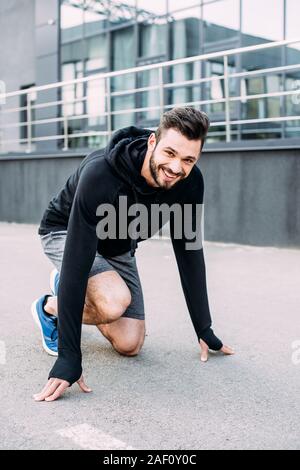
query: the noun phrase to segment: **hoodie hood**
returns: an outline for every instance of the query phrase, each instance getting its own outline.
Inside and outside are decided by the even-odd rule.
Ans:
[[[122,180],[135,191],[143,195],[159,193],[165,190],[163,188],[150,186],[141,174],[141,171],[147,150],[147,144],[149,136],[153,131],[148,129],[138,128],[134,126],[130,126],[115,132],[105,150],[105,158],[114,171],[118,176]]]
[[[149,136],[153,131],[148,129],[138,128],[134,126],[130,126],[115,132],[112,137],[106,148],[104,157],[118,177],[132,190],[135,202],[138,203],[138,198],[137,193],[145,195],[156,194],[165,191],[164,188],[150,186],[141,174],[141,171],[147,150],[147,144]],[[134,256],[137,246],[137,240],[131,239],[131,256]]]

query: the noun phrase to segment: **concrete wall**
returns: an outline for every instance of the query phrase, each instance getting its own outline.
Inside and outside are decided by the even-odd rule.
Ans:
[[[295,246],[300,247],[300,151],[296,149],[257,149],[255,150],[241,150],[217,152],[213,151],[205,153],[200,164],[202,169],[205,181],[205,239],[213,241],[235,242],[243,244],[260,245]]]
[[[205,240],[266,246],[270,245],[281,246],[300,247],[300,154],[298,149],[262,149],[254,151],[232,149],[228,151],[205,151],[201,157],[200,164],[205,180]],[[75,169],[81,161],[82,155],[70,154],[61,156],[47,155],[42,156],[0,157],[0,221],[38,223],[50,200],[64,184],[65,180]]]
[[[6,91],[16,91],[22,86],[28,84],[35,83],[35,60],[36,56],[35,45],[35,0],[9,0],[11,1],[0,0],[0,79],[6,81]]]

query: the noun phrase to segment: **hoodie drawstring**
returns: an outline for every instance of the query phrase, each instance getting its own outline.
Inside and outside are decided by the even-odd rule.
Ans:
[[[131,256],[132,258],[135,254],[135,252],[137,248],[138,244],[136,239],[131,239],[131,251],[130,249]],[[134,187],[132,187],[133,195],[134,195],[135,203],[138,204],[138,200],[136,192]]]

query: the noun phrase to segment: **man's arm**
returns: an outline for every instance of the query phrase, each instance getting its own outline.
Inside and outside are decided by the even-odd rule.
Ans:
[[[67,381],[71,385],[81,377],[82,371],[81,362],[82,358],[80,344],[81,340],[82,318],[89,272],[93,263],[97,247],[96,227],[97,223],[96,209],[100,202],[107,202],[107,195],[108,189],[103,183],[103,188],[98,189],[101,183],[93,171],[88,164],[81,173],[71,209],[60,277],[58,292],[58,358],[49,374],[49,378],[57,378]]]
[[[198,248],[192,250],[186,246],[186,244],[195,242],[196,238],[201,242],[201,224],[196,224],[196,204],[203,204],[204,186],[203,177],[198,167],[196,170],[197,182],[185,200],[185,204],[192,204],[192,227],[194,232],[197,228],[197,234],[194,238],[190,240],[185,237],[184,226],[182,226],[182,238],[176,239],[174,235],[175,231],[174,219],[171,217],[170,224],[171,239],[179,271],[181,282],[187,305],[190,315],[198,340],[203,339],[210,349],[216,350],[220,350],[224,344],[215,336],[211,327],[212,323],[208,300],[206,278],[206,273],[202,242]],[[183,214],[185,209],[183,207]]]

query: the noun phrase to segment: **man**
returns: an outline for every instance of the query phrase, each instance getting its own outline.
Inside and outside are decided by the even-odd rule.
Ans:
[[[137,355],[143,345],[145,334],[144,301],[134,254],[138,243],[153,234],[135,238],[127,232],[123,237],[99,237],[102,208],[113,207],[120,217],[123,211],[120,206],[120,197],[127,197],[129,207],[135,204],[142,204],[150,210],[155,204],[178,204],[180,208],[189,205],[193,207],[203,204],[204,187],[202,174],[197,165],[209,127],[207,115],[190,107],[174,109],[165,113],[156,132],[131,126],[115,133],[105,149],[93,152],[84,159],[75,173],[70,176],[63,189],[52,200],[42,219],[39,230],[44,250],[59,272],[53,275],[51,281],[53,296],[45,295],[33,303],[32,313],[41,331],[44,348],[50,354],[58,356],[43,390],[34,396],[36,401],[52,401],[61,396],[65,389],[77,381],[83,392],[90,392],[82,376],[82,358],[80,346],[82,323],[95,325],[119,353],[128,356]],[[209,349],[219,350],[228,355],[233,354],[233,350],[223,344],[213,333],[207,295],[205,266],[202,247],[187,249],[187,237],[185,233],[179,238],[175,234],[177,221],[170,217],[171,239],[188,308],[201,350],[201,361],[207,361]],[[193,209],[192,221],[194,228],[196,217]],[[163,225],[160,220],[159,228]]]

